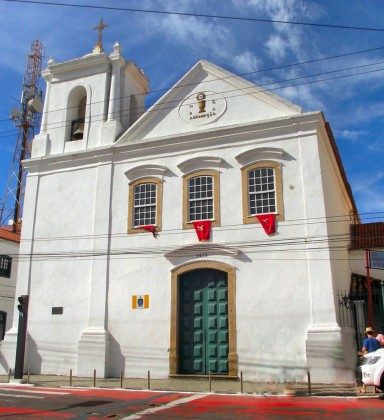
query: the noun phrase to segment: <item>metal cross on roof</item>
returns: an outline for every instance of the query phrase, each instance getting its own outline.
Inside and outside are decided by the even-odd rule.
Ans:
[[[98,32],[98,38],[94,51],[97,47],[98,48],[100,53],[102,50],[102,32],[105,28],[109,26],[103,22],[103,20],[101,17],[100,21],[96,27],[93,28]]]

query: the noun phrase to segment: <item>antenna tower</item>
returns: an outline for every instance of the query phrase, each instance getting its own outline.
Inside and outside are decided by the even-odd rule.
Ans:
[[[13,232],[20,234],[23,209],[26,176],[26,172],[23,168],[22,161],[30,158],[32,141],[36,130],[40,123],[41,113],[43,109],[42,96],[42,91],[39,86],[43,56],[43,43],[38,39],[31,43],[31,49],[27,57],[26,71],[24,76],[21,99],[19,108],[13,109],[10,116],[18,130],[18,135],[8,178],[7,185],[2,203],[0,207],[0,226],[6,224],[11,224]]]

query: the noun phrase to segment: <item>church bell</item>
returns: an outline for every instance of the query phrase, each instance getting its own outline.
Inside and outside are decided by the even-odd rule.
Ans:
[[[75,140],[79,140],[83,139],[84,133],[84,123],[83,121],[81,122],[74,122],[73,126],[72,135],[72,139]]]

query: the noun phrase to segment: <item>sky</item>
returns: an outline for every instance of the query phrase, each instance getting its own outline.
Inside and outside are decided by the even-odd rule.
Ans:
[[[26,58],[33,40],[40,38],[44,44],[45,54],[43,69],[51,56],[58,62],[80,57],[92,51],[98,35],[94,29],[101,17],[109,26],[103,31],[103,47],[109,54],[115,41],[120,42],[125,59],[134,61],[145,73],[150,81],[150,92],[169,88],[200,59],[205,59],[247,79],[302,107],[304,111],[322,111],[331,125],[362,221],[384,221],[384,94],[384,0],[322,0],[112,0],[51,0],[50,3],[60,3],[140,9],[148,12],[138,12],[44,5],[34,3],[0,0],[0,82],[1,90],[0,113],[0,199],[5,191],[18,133],[9,117],[10,110],[18,106],[26,63]],[[262,19],[266,22],[153,13],[154,10],[193,14]],[[319,25],[312,26],[267,22],[271,21],[304,22]],[[147,105],[151,105],[162,93],[148,94]],[[320,26],[324,24],[360,28],[350,29]]]

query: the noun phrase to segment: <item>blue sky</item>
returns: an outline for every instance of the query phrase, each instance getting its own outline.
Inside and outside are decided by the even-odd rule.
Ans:
[[[276,83],[267,85],[275,93],[303,107],[305,111],[322,110],[332,126],[358,209],[366,221],[383,220],[384,212],[384,94],[384,32],[329,28],[169,15],[61,7],[0,1],[0,84],[2,88],[0,106],[0,194],[3,195],[17,135],[12,122],[7,120],[11,108],[17,106],[20,95],[27,54],[34,39],[40,37],[45,47],[44,68],[49,57],[62,61],[79,57],[91,51],[96,40],[96,33],[93,29],[101,17],[110,25],[104,32],[103,42],[106,52],[110,52],[115,41],[119,41],[126,59],[135,61],[145,72],[150,81],[150,90],[167,89],[200,59],[204,58],[237,74],[251,73],[243,77],[258,84]],[[316,1],[294,0],[103,0],[61,0],[60,3],[71,3],[174,11],[203,14],[250,17],[275,20],[294,21],[374,28],[384,28],[384,1],[368,1],[332,0]],[[378,50],[338,58],[282,68],[286,65],[382,47]],[[282,83],[283,81],[342,69],[351,69]],[[152,103],[160,94],[148,95],[148,104]],[[350,77],[339,77],[357,73],[364,73]],[[330,80],[314,83],[318,78]]]

